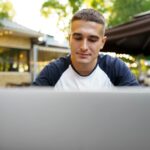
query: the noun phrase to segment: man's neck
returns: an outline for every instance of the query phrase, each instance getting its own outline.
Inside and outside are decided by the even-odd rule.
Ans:
[[[95,68],[97,64],[97,60],[95,60],[95,62],[88,64],[77,63],[73,61],[72,62],[73,67],[80,75],[85,76],[89,75],[94,69]]]

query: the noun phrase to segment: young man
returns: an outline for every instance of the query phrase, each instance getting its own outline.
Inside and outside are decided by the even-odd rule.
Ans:
[[[111,56],[99,54],[99,52],[103,47],[106,41],[105,30],[105,20],[103,16],[97,11],[93,9],[84,9],[77,12],[73,17],[71,21],[71,27],[69,37],[69,42],[71,51],[70,55],[63,58],[60,58],[53,62],[49,64],[44,68],[36,79],[33,83],[34,85],[45,86],[52,86],[56,89],[61,90],[93,90],[93,89],[97,90],[104,87],[121,86],[134,86],[139,84],[133,75],[127,67],[124,62],[123,62],[117,58],[112,58]]]

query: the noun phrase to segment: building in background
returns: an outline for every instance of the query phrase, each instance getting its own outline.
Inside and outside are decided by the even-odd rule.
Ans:
[[[135,15],[131,21],[125,23],[106,30],[107,41],[104,47],[103,51],[105,52],[107,51],[112,52],[119,53],[121,58],[126,61],[131,70],[136,76],[140,83],[150,86],[150,74],[149,76],[150,70],[150,21],[150,11],[148,11]],[[133,58],[129,56],[125,57],[121,54],[129,54],[133,56],[135,58]]]
[[[64,56],[70,53],[68,43],[66,42],[61,43],[55,40],[53,36],[47,35],[42,36],[44,37],[40,37],[39,42],[35,42],[39,44],[37,45],[38,44],[34,44],[33,49],[33,63],[34,61],[33,65],[32,69],[34,70],[32,70],[33,76],[32,74],[33,80],[34,80],[38,74],[43,68],[46,65],[50,62],[53,61],[59,57]]]
[[[125,23],[114,27],[106,30],[106,34],[108,38],[103,50],[104,51],[109,51],[119,53],[123,53],[135,55],[140,55],[138,54],[146,55],[150,55],[150,11],[146,12],[135,15],[131,21]]]
[[[65,54],[68,52],[68,47],[61,44],[61,45],[56,42],[53,41],[55,41],[52,36],[46,36],[46,39],[42,41],[38,40],[42,37],[45,37],[45,36],[44,34],[34,31],[18,24],[9,20],[5,19],[4,20],[0,20],[1,25],[0,28],[0,86],[22,85],[27,85],[31,83],[33,79],[33,75],[35,76],[34,70],[37,74],[47,62]],[[37,66],[36,68],[34,67]]]

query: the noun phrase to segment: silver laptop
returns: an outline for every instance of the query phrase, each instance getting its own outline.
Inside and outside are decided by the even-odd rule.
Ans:
[[[66,92],[58,92],[54,91],[49,88],[29,88],[13,89],[0,89],[0,150],[150,150],[150,89],[146,88],[104,89],[99,91],[85,92],[78,92],[74,91]]]

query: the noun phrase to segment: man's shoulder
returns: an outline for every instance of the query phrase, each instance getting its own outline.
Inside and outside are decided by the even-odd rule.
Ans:
[[[70,63],[70,56],[66,55],[68,56],[60,57],[50,62],[47,66],[48,68],[57,69],[63,70],[64,69],[68,67]]]
[[[100,54],[99,56],[98,63],[101,69],[107,74],[111,81],[114,85],[118,85],[122,86],[129,85],[127,86],[132,85],[138,85],[138,84],[134,76],[131,72],[127,65],[120,59],[116,57],[113,57],[109,55]]]
[[[68,55],[66,56],[60,57],[56,59],[49,63],[50,64],[56,65],[69,64],[70,62],[70,56]]]
[[[70,60],[69,56],[64,56],[66,57],[61,57],[55,60],[50,62],[49,64],[45,66],[36,79],[33,84],[36,85],[41,85],[48,86],[46,85],[53,86],[54,86],[59,79],[63,72],[68,68],[70,61]]]
[[[116,57],[113,57],[107,54],[100,54],[99,57],[98,61],[99,65],[107,67],[111,66],[115,64],[115,65],[120,64],[124,64],[124,62],[120,59]]]

